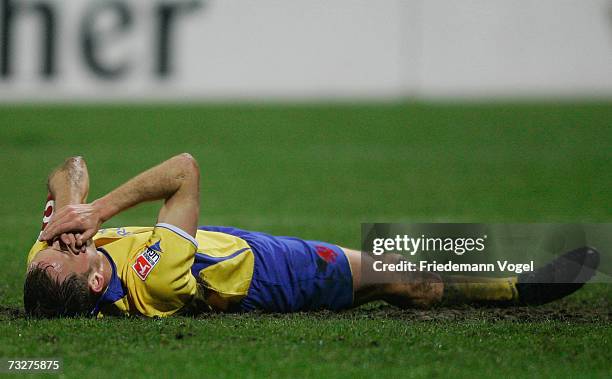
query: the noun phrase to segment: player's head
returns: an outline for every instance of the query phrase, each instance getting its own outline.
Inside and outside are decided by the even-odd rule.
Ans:
[[[56,240],[51,246],[39,252],[29,265],[24,286],[24,307],[28,315],[38,317],[53,317],[86,315],[92,310],[98,297],[102,294],[107,285],[100,271],[99,256],[92,242],[88,242],[85,252],[75,251]]]

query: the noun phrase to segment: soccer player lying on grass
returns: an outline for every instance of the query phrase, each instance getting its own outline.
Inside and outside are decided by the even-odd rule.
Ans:
[[[174,157],[142,173],[106,195],[88,204],[89,179],[86,164],[81,157],[70,158],[50,175],[48,182],[49,196],[41,235],[29,253],[23,304],[28,315],[45,317],[110,314],[161,316],[209,311],[248,311],[291,312],[323,309],[338,310],[354,307],[373,300],[383,300],[401,307],[428,306],[444,302],[472,302],[494,304],[540,304],[560,298],[576,290],[593,275],[599,260],[596,250],[583,248],[568,253],[535,272],[504,279],[483,279],[477,283],[450,275],[441,276],[435,273],[390,273],[385,283],[370,282],[362,275],[374,261],[370,255],[322,242],[280,237],[228,227],[198,226],[200,172],[196,162],[188,153]],[[132,227],[100,229],[101,225],[119,213],[142,202],[164,199],[155,227]],[[389,263],[397,262],[399,255],[385,255]],[[52,215],[54,205],[58,211]]]

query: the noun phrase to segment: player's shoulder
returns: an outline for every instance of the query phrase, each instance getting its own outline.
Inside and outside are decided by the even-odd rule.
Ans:
[[[156,223],[154,230],[154,236],[163,236],[167,237],[171,236],[183,242],[191,244],[197,249],[198,245],[196,238],[188,233],[182,229],[174,225],[166,223]]]
[[[184,285],[183,280],[186,274],[190,273],[193,257],[197,250],[197,242],[194,237],[179,228],[168,224],[158,223],[152,230],[147,239],[131,245],[131,252],[126,263],[130,268],[128,272],[134,282],[152,292],[163,292],[172,289],[175,284],[179,287]]]

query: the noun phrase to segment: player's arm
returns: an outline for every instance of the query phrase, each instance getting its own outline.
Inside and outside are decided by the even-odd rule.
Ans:
[[[62,165],[57,168],[49,175],[47,184],[49,192],[55,201],[56,207],[60,208],[72,204],[79,204],[86,201],[89,189],[89,178],[88,171],[85,160],[79,156],[74,156],[66,159]]]
[[[78,204],[86,202],[89,190],[89,178],[87,166],[85,160],[79,156],[74,156],[66,159],[61,165],[51,172],[48,178],[47,185],[49,194],[49,198],[53,200],[53,206],[59,208],[74,204]],[[59,236],[62,242],[75,248],[76,239],[73,234],[64,233]],[[46,227],[43,223],[43,229]]]
[[[199,214],[199,168],[194,158],[189,154],[184,153],[176,156],[138,175],[106,195],[89,204],[68,205],[58,210],[39,239],[48,241],[63,233],[76,231],[82,233],[78,245],[82,244],[95,235],[101,224],[123,211],[144,202],[164,199],[164,204],[159,212],[158,221],[176,226],[195,237]]]

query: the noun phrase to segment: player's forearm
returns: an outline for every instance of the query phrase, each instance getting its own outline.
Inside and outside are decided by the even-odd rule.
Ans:
[[[66,205],[85,203],[89,189],[89,179],[87,167],[84,159],[79,156],[74,156],[66,159],[64,163],[50,174],[48,180],[48,189],[55,201],[56,208],[60,208]]]
[[[140,203],[163,199],[168,200],[188,181],[198,179],[197,166],[192,157],[188,154],[180,154],[140,174],[106,195],[92,203],[103,222],[108,220],[117,214]]]

